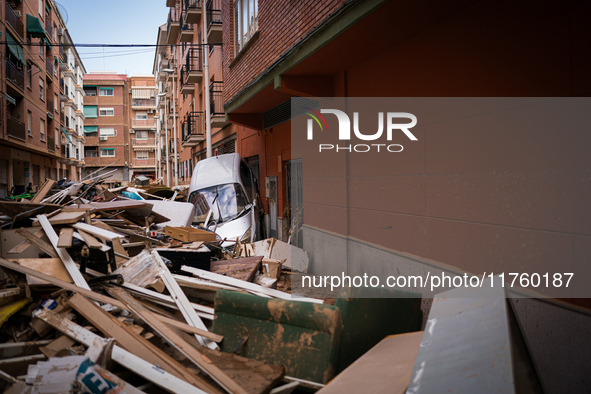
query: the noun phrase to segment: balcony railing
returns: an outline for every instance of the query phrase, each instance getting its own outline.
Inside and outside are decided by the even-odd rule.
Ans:
[[[22,90],[24,90],[24,74],[17,66],[13,65],[10,61],[6,61],[6,79],[10,81]]]
[[[154,167],[155,165],[155,158],[141,159],[133,158],[132,161],[132,166],[143,167]]]
[[[46,34],[49,39],[52,40],[53,35],[53,31],[50,18],[46,18],[45,29],[46,27]]]
[[[54,152],[55,150],[55,138],[51,137],[48,137],[47,140],[47,147],[49,151]]]
[[[193,84],[201,82],[202,76],[203,62],[202,55],[203,51],[201,46],[200,46],[196,48],[190,48],[187,53],[184,64],[182,65],[181,72],[181,84]]]
[[[207,13],[207,21],[210,25],[215,24],[222,24],[221,9],[221,0],[208,0],[206,7]]]
[[[211,115],[224,115],[223,102],[223,81],[212,81],[209,88],[210,92],[210,111]]]
[[[182,5],[184,21],[186,23],[198,23],[201,18],[201,0],[183,0]]]
[[[16,138],[26,142],[26,130],[25,123],[21,122],[18,120],[10,116],[7,116],[7,132],[10,137]]]
[[[7,1],[5,2],[6,6],[5,8],[6,10],[6,22],[17,34],[21,40],[23,40],[24,34],[24,24],[15,12]]]
[[[152,129],[156,127],[156,120],[152,118],[148,118],[150,119],[133,119],[132,122],[132,128],[136,129],[140,129],[144,128],[148,129]]]
[[[181,125],[182,139],[182,147],[189,147],[196,146],[197,144],[205,139],[204,133],[203,120],[203,112],[190,112]]]
[[[53,114],[55,106],[54,105],[54,101],[50,99],[47,99],[46,102],[47,106],[46,106],[48,113],[49,113]],[[49,92],[48,95],[49,97]]]
[[[132,99],[132,106],[133,108],[140,107],[156,107],[156,100],[155,98],[153,99]]]
[[[133,138],[132,141],[132,146],[155,146],[155,138],[149,138],[143,139]]]
[[[46,62],[46,71],[48,74],[53,75],[53,64],[51,59],[49,58],[51,57],[47,57]]]
[[[180,28],[179,18],[181,11],[175,7],[171,8],[168,16],[167,27],[167,44],[174,44],[178,35]]]

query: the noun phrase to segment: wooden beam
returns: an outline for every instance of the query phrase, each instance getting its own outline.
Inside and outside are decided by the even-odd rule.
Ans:
[[[194,347],[188,343],[177,334],[159,320],[155,318],[154,314],[121,288],[111,288],[107,290],[121,301],[127,304],[129,309],[137,315],[149,326],[163,338],[168,343],[183,354],[201,370],[215,381],[229,393],[241,393],[246,394],[245,390],[216,366],[206,357]]]
[[[52,246],[38,237],[32,234],[24,228],[15,230],[17,234],[47,254],[54,258],[60,258],[56,252]]]
[[[64,289],[82,294],[87,297],[96,301],[108,304],[127,310],[127,305],[118,300],[75,285],[50,276],[32,269],[20,265],[4,259],[0,258],[0,266],[28,275],[32,276],[55,285]],[[205,336],[214,341],[221,341],[222,337],[216,334],[197,329],[186,324],[161,315],[155,315],[157,319],[169,325],[190,333],[196,333],[200,335]]]
[[[148,380],[169,391],[187,393],[206,393],[206,392],[146,361],[124,349],[118,345],[114,345],[111,354],[111,358],[116,362],[128,369]],[[40,319],[72,338],[86,346],[90,346],[96,341],[100,341],[101,337],[80,326],[48,309],[40,309],[34,312],[33,316]]]
[[[164,283],[176,305],[188,324],[194,327],[200,328],[207,331],[207,328],[191,305],[187,297],[178,284],[174,279],[157,251],[152,251],[152,255],[156,260],[160,267],[160,272],[159,276]],[[205,339],[200,336],[196,335],[197,339],[201,345],[214,349],[219,349],[215,342]]]
[[[20,243],[8,251],[7,254],[19,254],[23,252],[29,247],[32,245],[30,241],[25,240]],[[44,231],[40,228],[35,230],[32,234],[33,236],[38,237],[42,235]]]
[[[91,225],[84,223],[76,223],[72,225],[75,229],[84,231],[98,237],[102,239],[112,240],[125,237],[123,235],[110,231]]]
[[[196,376],[183,366],[159,348],[141,336],[132,331],[129,327],[82,295],[78,293],[69,299],[69,304],[75,309],[106,336],[114,338],[119,346],[152,364],[161,366],[166,371],[204,390],[211,391],[217,391],[215,388]]]
[[[94,249],[101,249],[104,245],[100,242],[93,236],[81,230],[77,230],[82,237],[89,248]]]
[[[72,246],[72,242],[74,229],[72,228],[62,228],[60,231],[59,237],[57,245],[58,248],[68,248]]]
[[[56,181],[48,178],[40,188],[37,192],[35,196],[31,199],[31,203],[40,203],[45,197],[54,185]]]
[[[87,283],[82,274],[69,254],[66,250],[57,246],[58,241],[58,237],[49,221],[45,215],[38,215],[37,217],[47,236],[67,270],[77,286],[90,290],[90,288]]]

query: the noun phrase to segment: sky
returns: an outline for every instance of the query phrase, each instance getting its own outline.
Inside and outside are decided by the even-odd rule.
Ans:
[[[169,8],[165,6],[166,0],[57,0],[58,7],[66,23],[70,35],[74,44],[156,44],[158,27],[167,21]],[[77,47],[78,52],[87,71],[114,71],[126,75],[152,74],[152,70],[155,51],[154,47],[133,48],[85,47]]]

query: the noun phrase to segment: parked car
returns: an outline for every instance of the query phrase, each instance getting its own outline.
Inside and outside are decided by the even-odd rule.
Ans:
[[[252,171],[239,154],[233,153],[213,157],[199,161],[194,168],[187,200],[195,205],[195,215],[193,223],[215,232],[222,239],[226,239],[222,246],[232,246],[237,238],[243,243],[249,243],[260,239],[264,234],[262,223],[262,210],[259,197],[258,183]]]

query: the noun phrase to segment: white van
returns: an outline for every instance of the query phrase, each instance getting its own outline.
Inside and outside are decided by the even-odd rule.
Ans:
[[[238,153],[233,153],[213,157],[199,161],[194,168],[187,201],[195,205],[195,215],[193,223],[215,232],[220,239],[226,239],[222,246],[226,247],[232,246],[237,238],[243,243],[249,243],[261,239],[262,231],[261,209],[256,178],[250,168]]]

